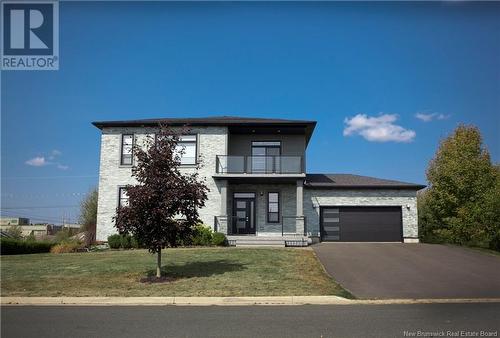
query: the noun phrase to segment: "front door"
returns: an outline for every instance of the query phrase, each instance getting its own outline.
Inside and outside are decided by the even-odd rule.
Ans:
[[[246,198],[236,197],[234,198],[233,219],[233,234],[255,234],[255,197],[251,198]]]

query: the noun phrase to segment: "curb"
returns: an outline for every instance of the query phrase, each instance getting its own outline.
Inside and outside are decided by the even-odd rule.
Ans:
[[[157,306],[176,305],[181,306],[185,305],[190,306],[238,306],[261,305],[366,305],[401,304],[464,303],[500,303],[500,298],[460,299],[390,299],[368,300],[353,300],[335,296],[278,296],[274,297],[0,297],[0,304],[3,306],[52,306],[56,305],[75,306]]]

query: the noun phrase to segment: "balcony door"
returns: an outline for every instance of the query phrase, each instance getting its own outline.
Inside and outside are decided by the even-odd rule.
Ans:
[[[255,213],[255,193],[234,193],[233,198],[234,202],[233,207],[233,234],[256,234]]]
[[[280,169],[281,141],[253,141],[252,145],[251,170],[252,173],[279,173]]]

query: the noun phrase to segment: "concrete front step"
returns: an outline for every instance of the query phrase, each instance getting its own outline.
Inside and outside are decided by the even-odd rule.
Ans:
[[[238,247],[247,246],[264,246],[268,247],[270,246],[279,247],[283,247],[285,246],[285,242],[284,240],[270,241],[255,241],[241,240],[237,240],[235,244]]]
[[[274,247],[297,246],[307,246],[307,238],[302,236],[284,235],[286,236],[228,236],[228,240],[230,244],[239,247]]]
[[[285,247],[285,243],[279,244],[264,244],[260,243],[246,244],[238,243],[234,245],[239,248],[244,247],[250,248],[254,247],[258,247],[281,248]]]

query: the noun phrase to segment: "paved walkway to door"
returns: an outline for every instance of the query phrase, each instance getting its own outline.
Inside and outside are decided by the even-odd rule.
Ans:
[[[381,299],[400,298],[500,298],[500,256],[481,252],[471,249],[452,246],[424,244],[380,243],[321,243],[312,247],[329,274],[345,288],[359,298]]]

